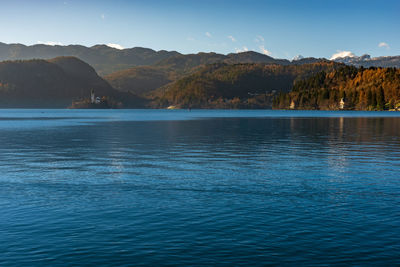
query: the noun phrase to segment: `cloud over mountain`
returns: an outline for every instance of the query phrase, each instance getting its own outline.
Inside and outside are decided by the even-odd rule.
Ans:
[[[107,46],[113,48],[120,50],[122,50],[125,48],[119,44],[109,43],[108,42]]]
[[[380,42],[378,45],[378,47],[389,49],[390,47],[388,43],[384,42]]]
[[[330,59],[330,60],[334,60],[338,58],[353,57],[357,56],[356,55],[350,51],[338,51],[338,52],[332,55]]]
[[[295,55],[297,56],[293,57],[292,61],[295,61],[300,60],[304,58],[302,55]]]
[[[64,45],[60,42],[52,41],[47,41],[45,42],[41,41],[37,41],[38,44],[41,44],[53,46],[57,45],[61,46]]]
[[[264,45],[260,45],[262,46],[259,46],[261,53],[265,54],[266,55],[271,55],[271,52],[269,50],[265,49]]]
[[[240,53],[249,51],[249,49],[245,46],[242,47],[244,48],[235,48],[236,53]]]
[[[254,41],[257,43],[262,43],[266,40],[262,37],[264,36],[259,35],[257,36],[256,37]]]

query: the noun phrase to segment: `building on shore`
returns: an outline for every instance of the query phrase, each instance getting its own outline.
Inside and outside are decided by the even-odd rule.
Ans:
[[[339,103],[339,109],[341,109],[341,110],[345,109],[346,105],[345,99],[343,98],[342,97]]]
[[[295,109],[295,103],[293,99],[290,104],[290,108],[289,106],[290,109]]]

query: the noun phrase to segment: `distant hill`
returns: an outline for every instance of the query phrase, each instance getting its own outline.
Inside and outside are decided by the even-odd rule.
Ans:
[[[247,51],[249,52],[233,53],[226,55],[214,53],[202,53],[182,55],[183,54],[176,55],[162,60],[154,65],[158,66],[169,67],[179,71],[186,71],[198,66],[203,65],[217,63],[225,63],[229,64],[244,63],[261,63],[272,64],[289,65],[291,61],[279,59],[275,59],[269,56],[259,53],[252,51]]]
[[[140,106],[142,100],[134,95],[120,92],[111,87],[106,81],[99,77],[93,68],[85,62],[73,57],[59,57],[49,60],[30,60],[8,61],[0,62],[0,107],[33,107],[64,108],[70,106],[73,99],[89,97],[90,90],[94,89],[97,95],[109,97],[118,101],[123,101],[126,106]]]
[[[235,53],[231,53],[226,56],[226,58],[222,61],[225,63],[231,64],[242,63],[262,63],[269,64],[288,65],[292,63],[288,60],[284,59],[276,59],[270,56],[259,53],[252,51],[246,51],[248,52]]]
[[[233,64],[242,63],[259,63],[272,64],[289,65],[290,61],[282,59],[275,59],[269,56],[259,53],[252,51],[247,51],[249,52],[233,53],[226,55],[214,53],[203,53],[183,55],[181,54],[172,56],[157,63],[156,66],[160,66],[167,67],[183,72],[187,71],[199,66],[208,64],[221,63]]]
[[[309,57],[305,58],[303,57],[299,57],[299,58],[292,60],[291,63],[293,65],[297,65],[310,64],[320,62],[328,62],[330,61],[324,58],[319,58]],[[341,63],[340,61],[339,63]]]
[[[198,71],[158,90],[156,95],[155,106],[164,107],[169,106],[201,108],[270,108],[272,104],[271,100],[274,95],[280,92],[286,92],[290,91],[295,81],[308,77],[323,70],[332,70],[341,66],[341,64],[330,62],[317,63],[300,65],[280,65],[258,64],[234,64],[218,63],[205,66]]]
[[[135,66],[150,65],[154,64],[159,61],[178,54],[177,52],[159,51],[155,51],[151,49],[138,47],[134,48],[120,50],[103,45],[98,45],[91,47],[87,47],[79,45],[57,46],[59,45],[54,46],[39,44],[37,45],[27,46],[20,44],[8,44],[0,43],[0,61],[9,60],[43,59],[48,59],[60,56],[74,56],[86,62],[95,68],[100,75],[108,74],[120,70],[130,68]]]

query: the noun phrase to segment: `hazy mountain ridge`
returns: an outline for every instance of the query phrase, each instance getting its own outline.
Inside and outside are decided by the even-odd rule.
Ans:
[[[90,47],[86,47],[81,45],[55,46],[40,44],[29,46],[18,44],[8,44],[0,43],[0,61],[9,60],[42,59],[49,59],[60,56],[74,56],[86,62],[95,68],[99,75],[109,74],[116,71],[125,69],[136,66],[147,65],[151,65],[166,58],[179,54],[178,52],[172,51],[171,52],[163,50],[159,51],[155,51],[151,49],[138,47],[120,50],[104,45],[97,45]]]
[[[152,65],[159,66],[170,66],[182,71],[192,68],[199,65],[210,64],[219,62],[234,63],[265,63],[290,64],[290,61],[277,59],[252,51],[240,53],[233,53],[226,55],[215,53],[205,53],[189,54],[185,55],[174,51],[167,51],[163,50],[157,51],[147,48],[138,47],[123,49],[122,50],[110,47],[106,45],[97,45],[90,47],[79,45],[66,45],[68,46],[39,44],[28,46],[21,44],[6,44],[0,42],[0,61],[9,60],[48,59],[60,56],[72,56],[77,57],[86,62],[95,68],[99,75],[106,75],[116,71],[123,70],[133,67],[140,66],[148,66]]]
[[[21,44],[6,44],[0,42],[0,61],[9,60],[38,59],[49,59],[61,56],[72,56],[77,57],[94,67],[99,75],[106,75],[118,71],[140,66],[148,66],[152,65],[156,66],[171,67],[178,71],[187,71],[196,66],[222,62],[230,64],[241,63],[260,63],[279,64],[283,65],[311,63],[327,59],[305,58],[300,56],[296,57],[297,60],[276,59],[266,55],[252,51],[237,53],[233,53],[226,55],[210,52],[211,53],[183,54],[173,51],[167,51],[163,50],[157,51],[147,48],[138,47],[123,49],[122,50],[110,47],[106,45],[97,45],[90,47],[79,45],[51,45],[39,44],[28,46]],[[377,67],[400,67],[400,56],[378,57],[372,58],[368,55],[364,55],[359,57],[336,58],[334,61],[351,65],[368,67],[372,66]]]

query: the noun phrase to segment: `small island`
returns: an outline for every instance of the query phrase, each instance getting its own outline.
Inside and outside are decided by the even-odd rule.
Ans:
[[[68,108],[73,109],[108,109],[112,108],[109,104],[107,97],[103,96],[102,97],[98,96],[96,98],[94,89],[92,89],[90,93],[90,98],[86,98],[78,100],[72,102],[71,106]]]

